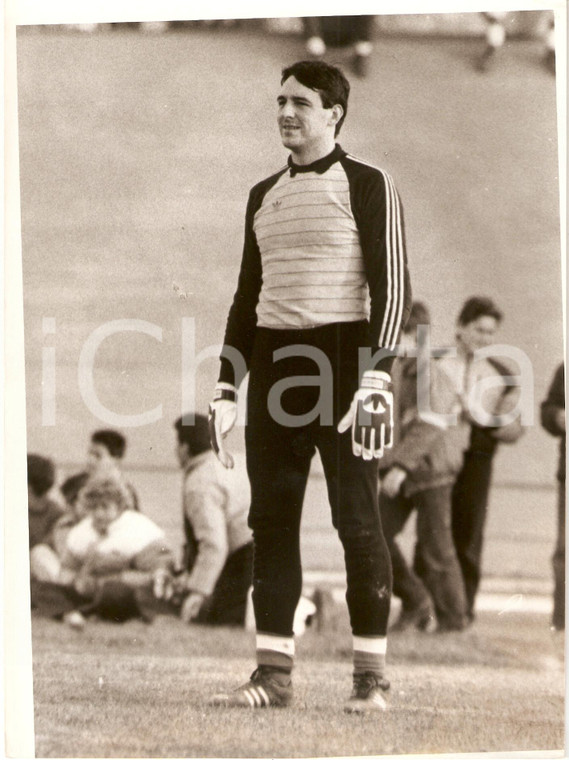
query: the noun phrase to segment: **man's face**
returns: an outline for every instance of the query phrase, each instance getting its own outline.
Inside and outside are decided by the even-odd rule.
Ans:
[[[309,151],[318,153],[321,145],[327,151],[331,135],[333,138],[335,125],[338,120],[338,113],[339,106],[327,109],[323,107],[320,94],[298,82],[295,77],[291,76],[284,83],[277,99],[278,107],[278,115],[277,119],[283,145],[294,153],[300,155]]]
[[[93,528],[101,535],[106,535],[110,524],[119,517],[121,510],[114,500],[101,498],[101,499],[89,507],[89,513],[91,516]]]
[[[466,325],[459,326],[457,330],[457,337],[468,355],[479,349],[486,347],[492,344],[498,327],[498,321],[492,316],[486,315],[480,317]]]
[[[110,454],[108,450],[103,444],[91,443],[89,447],[87,455],[86,468],[90,475],[111,472],[117,470],[117,462]]]

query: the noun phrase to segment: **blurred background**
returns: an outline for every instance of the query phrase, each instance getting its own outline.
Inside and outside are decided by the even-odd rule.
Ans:
[[[307,55],[306,22],[296,17],[276,19],[29,26],[17,29],[18,90],[28,450],[54,458],[64,475],[82,467],[91,431],[109,425],[82,396],[78,375],[79,360],[90,336],[113,320],[145,320],[156,333],[120,332],[102,341],[95,355],[94,386],[100,404],[124,421],[118,425],[129,439],[125,468],[140,493],[142,509],[178,536],[181,483],[176,461],[173,424],[189,397],[182,370],[189,357],[207,353],[195,375],[196,410],[205,413],[218,373],[217,355],[240,264],[245,205],[250,186],[281,167],[286,158],[276,127],[276,101],[281,67]],[[506,313],[498,341],[522,349],[532,365],[535,420],[519,443],[499,450],[491,500],[485,565],[488,575],[549,578],[555,528],[556,442],[539,427],[538,408],[563,353],[563,331],[555,77],[545,60],[549,11],[508,13],[505,42],[489,70],[479,69],[488,21],[479,13],[371,16],[366,68],[354,71],[353,48],[340,40],[339,27],[329,27],[324,58],[345,68],[352,84],[349,113],[339,141],[346,150],[392,173],[404,204],[409,263],[415,297],[425,301],[433,314],[433,346],[452,346],[456,313],[468,295],[491,295]],[[319,464],[315,459],[304,519],[305,567],[336,570],[343,561],[330,527]],[[153,423],[129,428],[128,417],[157,409]],[[228,439],[233,451],[244,452],[242,427]],[[41,399],[52,386],[55,394],[49,410]]]

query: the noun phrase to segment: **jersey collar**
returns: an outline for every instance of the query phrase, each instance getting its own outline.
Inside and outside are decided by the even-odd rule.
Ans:
[[[346,153],[339,144],[336,144],[334,150],[324,157],[306,165],[298,165],[294,163],[291,156],[288,157],[288,164],[290,171],[290,176],[293,177],[298,173],[315,172],[319,174],[322,174],[328,170],[330,166],[344,156]]]

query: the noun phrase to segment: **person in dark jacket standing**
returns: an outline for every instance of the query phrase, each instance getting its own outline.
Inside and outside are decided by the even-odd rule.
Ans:
[[[555,550],[552,559],[554,578],[554,587],[552,627],[556,630],[564,630],[565,626],[565,521],[566,499],[565,479],[566,475],[566,429],[564,364],[562,363],[556,370],[546,398],[541,405],[541,422],[544,429],[552,435],[559,438],[559,460],[557,472],[558,488],[558,502],[557,535]]]
[[[453,490],[452,505],[452,525],[454,541],[462,571],[467,599],[467,614],[471,623],[474,619],[475,601],[481,579],[483,542],[494,457],[500,443],[511,444],[518,440],[523,431],[519,417],[504,425],[484,424],[484,417],[494,419],[507,414],[516,408],[520,388],[508,383],[509,369],[493,357],[478,356],[477,352],[490,346],[503,318],[502,312],[489,297],[473,296],[465,302],[459,314],[456,334],[457,356],[445,358],[446,365],[454,375],[455,385],[462,395],[471,426],[470,442],[464,457],[464,461]],[[490,385],[491,389],[484,392],[482,399],[475,391]]]
[[[249,681],[234,691],[213,696],[213,705],[257,708],[284,706],[291,702],[294,653],[293,622],[302,587],[299,532],[304,495],[313,456],[317,448],[324,468],[332,517],[344,549],[353,649],[353,692],[343,709],[349,713],[384,710],[388,683],[384,676],[387,626],[391,593],[391,565],[381,526],[378,501],[378,460],[392,442],[393,414],[390,370],[398,340],[411,305],[400,198],[388,173],[346,153],[335,140],[347,112],[349,84],[340,69],[321,61],[302,61],[283,69],[276,115],[283,145],[292,152],[285,167],[252,188],[247,209],[243,258],[236,294],[228,317],[219,379],[209,413],[214,449],[226,467],[232,463],[222,441],[237,419],[237,388],[249,370],[245,440],[252,501],[249,516],[254,542],[253,601],[257,631],[256,642],[257,668]]]

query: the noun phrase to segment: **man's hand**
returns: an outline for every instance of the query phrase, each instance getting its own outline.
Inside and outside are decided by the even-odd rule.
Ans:
[[[166,568],[158,568],[153,575],[153,583],[152,585],[155,598],[165,601],[170,601],[174,595],[174,584],[172,576]]]
[[[391,467],[381,481],[381,491],[388,497],[392,499],[396,497],[400,490],[403,483],[407,476],[406,470],[395,465],[396,466]]]
[[[180,614],[181,618],[184,623],[189,623],[197,617],[205,598],[201,593],[195,591],[190,593],[183,603]]]
[[[220,462],[228,469],[233,468],[234,464],[233,457],[226,451],[223,440],[234,426],[237,418],[237,391],[235,387],[227,383],[218,383],[215,389],[213,401],[209,404],[209,430],[212,447]]]
[[[173,575],[170,575],[168,584],[172,592],[168,599],[173,605],[181,608],[183,602],[189,591],[188,582],[190,574],[186,572]]]
[[[349,410],[339,423],[337,428],[339,433],[343,433],[351,427],[352,433],[352,448],[354,456],[360,456],[365,460],[383,457],[384,450],[393,447],[393,395],[389,388],[391,378],[386,372],[371,370],[366,370],[363,375],[360,388],[355,394]]]

